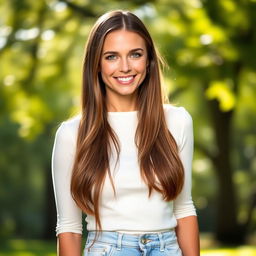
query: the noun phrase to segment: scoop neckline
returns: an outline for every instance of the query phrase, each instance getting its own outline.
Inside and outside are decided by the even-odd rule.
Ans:
[[[128,114],[133,114],[138,113],[138,110],[133,110],[135,111],[112,111],[106,112],[111,115]]]

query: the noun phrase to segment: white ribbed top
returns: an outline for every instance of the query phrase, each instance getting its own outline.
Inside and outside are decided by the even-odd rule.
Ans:
[[[153,232],[167,230],[173,228],[177,225],[176,219],[193,215],[197,215],[191,198],[191,167],[193,152],[193,136],[192,119],[186,110],[181,107],[176,107],[169,105],[164,105],[165,115],[168,127],[178,144],[180,157],[185,170],[185,183],[182,191],[175,201],[168,203],[162,200],[162,195],[154,190],[149,199],[148,197],[148,188],[141,178],[140,173],[137,154],[137,150],[134,140],[137,124],[137,111],[125,112],[108,112],[108,121],[118,137],[120,144],[120,157],[115,169],[116,157],[114,152],[110,158],[110,167],[116,191],[116,197],[115,197],[108,175],[105,181],[100,202],[100,217],[103,230],[108,231],[119,231],[131,233]],[[64,232],[82,233],[82,227],[81,210],[77,207],[72,198],[70,192],[70,180],[75,151],[77,132],[80,119],[80,115],[70,120],[63,122],[57,131],[54,144],[52,158],[52,171],[57,211],[57,224],[56,231],[57,235]],[[86,221],[88,230],[95,230],[95,217],[87,214]]]

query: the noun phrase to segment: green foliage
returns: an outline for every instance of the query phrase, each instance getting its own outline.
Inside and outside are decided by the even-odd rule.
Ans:
[[[56,244],[53,242],[45,242],[37,240],[9,240],[9,241],[1,245],[0,256],[52,256],[56,255]]]
[[[220,124],[213,121],[210,104],[216,101],[219,113],[232,113],[232,119],[230,133],[232,137],[231,152],[232,179],[235,185],[239,205],[238,218],[240,223],[246,222],[252,190],[255,186],[256,171],[256,141],[255,136],[256,118],[256,50],[255,46],[256,2],[251,0],[202,1],[198,0],[120,1],[99,0],[94,2],[88,1],[42,0],[38,1],[24,0],[2,1],[0,3],[0,133],[0,200],[1,204],[0,221],[0,237],[41,237],[46,222],[45,217],[49,205],[54,203],[47,196],[47,188],[51,187],[50,172],[50,160],[54,134],[60,122],[75,114],[79,110],[82,59],[84,46],[90,28],[97,16],[108,10],[120,8],[132,10],[143,19],[153,36],[159,50],[171,68],[165,70],[165,81],[171,102],[186,107],[192,115],[194,120],[195,141],[194,182],[193,191],[195,203],[198,209],[202,230],[215,230],[216,220],[216,194],[218,190],[218,180],[215,174],[216,168],[213,160],[220,150],[216,137],[216,129]],[[50,231],[54,234],[54,225]]]

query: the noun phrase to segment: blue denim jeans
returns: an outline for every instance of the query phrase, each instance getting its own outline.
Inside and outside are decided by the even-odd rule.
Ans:
[[[100,236],[99,237],[94,244],[90,247],[93,241],[96,232],[91,231],[89,232],[84,250],[84,256],[182,256],[182,253],[177,242],[176,234],[174,230],[171,230],[166,232],[162,232],[139,234],[129,234],[117,232],[107,231],[100,232]]]

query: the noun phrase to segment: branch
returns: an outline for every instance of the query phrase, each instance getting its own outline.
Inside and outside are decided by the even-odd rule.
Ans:
[[[202,144],[196,141],[195,142],[195,147],[198,149],[205,155],[214,162],[215,160],[216,162],[216,155]]]
[[[94,17],[98,15],[92,11],[88,8],[83,7],[73,3],[67,0],[59,0],[59,2],[62,2],[66,4],[69,8],[85,17]]]
[[[25,90],[30,93],[34,90],[33,85],[34,78],[35,78],[38,67],[39,61],[37,54],[40,47],[41,39],[41,35],[46,17],[46,13],[47,9],[45,4],[42,4],[37,16],[39,18],[38,19],[35,24],[37,24],[37,28],[39,29],[39,33],[37,37],[33,40],[29,46],[29,53],[31,57],[32,60],[31,67],[28,71],[28,72],[24,78],[20,80],[20,82]]]

